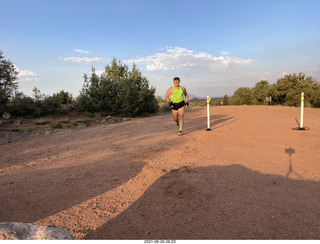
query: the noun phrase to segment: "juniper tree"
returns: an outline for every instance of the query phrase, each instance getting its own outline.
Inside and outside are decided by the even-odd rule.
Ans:
[[[18,88],[17,78],[18,72],[15,67],[10,61],[5,59],[3,55],[3,53],[0,49],[0,114],[1,114],[6,111],[8,100],[12,97],[13,93],[14,90]]]
[[[137,69],[135,64],[130,72],[128,67],[120,61],[118,61],[114,58],[111,65],[106,65],[105,70],[100,76],[97,75],[94,68],[92,69],[92,73],[90,77],[86,74],[84,76],[84,84],[79,99],[80,105],[85,111],[94,112],[104,112],[105,114],[127,116],[131,117],[144,114],[145,113],[155,113],[158,109],[158,105],[155,96],[155,87],[149,87],[149,83],[146,77]]]

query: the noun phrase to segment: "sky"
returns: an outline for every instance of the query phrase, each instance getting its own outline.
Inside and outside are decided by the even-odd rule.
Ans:
[[[302,72],[320,82],[320,0],[140,0],[0,0],[0,48],[5,58],[11,61],[19,72],[18,80],[19,86],[18,90],[31,97],[34,86],[48,96],[63,90],[77,97],[84,83],[83,74],[90,75],[93,67],[99,75],[104,71],[106,65],[111,64],[113,57],[121,61],[131,69],[134,62],[141,73],[148,79],[150,86],[156,87],[156,95],[164,97],[168,88],[173,85],[173,77],[180,76],[181,84],[192,97],[202,98],[207,96],[214,97],[232,96],[235,90],[240,87],[254,87],[257,82],[265,79],[271,84],[288,74],[298,73]]]

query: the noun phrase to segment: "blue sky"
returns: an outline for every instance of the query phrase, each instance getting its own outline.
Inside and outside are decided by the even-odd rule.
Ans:
[[[245,0],[85,0],[0,0],[0,49],[5,57],[15,64],[19,72],[19,91],[31,96],[33,87],[37,87],[42,93],[49,95],[63,90],[72,93],[75,98],[83,86],[83,73],[90,74],[92,66],[100,74],[115,56],[131,68],[133,63],[137,64],[139,70],[148,78],[150,85],[156,87],[156,95],[164,96],[167,89],[171,86],[173,77],[178,75],[189,93],[198,97],[220,97],[226,95],[231,96],[238,87],[252,87],[261,80],[267,80],[272,83],[289,73],[297,73],[302,72],[320,82],[320,0]]]

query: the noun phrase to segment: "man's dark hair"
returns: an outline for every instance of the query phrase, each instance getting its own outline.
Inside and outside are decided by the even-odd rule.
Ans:
[[[179,80],[180,82],[180,78],[178,77],[174,77],[173,81],[174,80]]]

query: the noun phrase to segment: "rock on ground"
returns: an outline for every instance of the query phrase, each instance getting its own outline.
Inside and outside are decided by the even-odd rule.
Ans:
[[[14,222],[4,222],[0,224],[0,240],[73,240],[71,234],[64,229],[60,227],[54,226],[41,226],[28,223]]]

